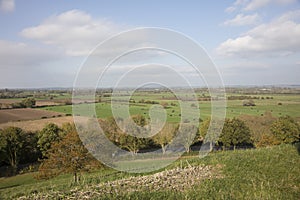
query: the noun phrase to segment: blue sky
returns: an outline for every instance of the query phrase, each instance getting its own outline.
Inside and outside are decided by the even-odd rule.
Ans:
[[[140,27],[158,27],[171,29],[182,33],[192,38],[204,48],[217,66],[226,85],[262,85],[285,84],[299,84],[300,64],[300,0],[266,0],[188,1],[173,1],[169,0],[161,1],[156,0],[152,1],[131,0],[125,1],[108,1],[76,0],[71,1],[57,0],[28,0],[24,1],[12,0],[0,0],[0,88],[30,87],[68,87],[72,86],[76,73],[91,50],[100,42],[122,31]],[[191,74],[185,73],[188,79],[191,79],[192,84],[197,85],[198,81],[193,81],[192,74],[188,68],[182,64],[181,72],[185,70]],[[130,63],[118,64],[126,69]],[[179,63],[175,63],[169,59],[170,63],[174,65]],[[105,86],[110,86],[109,80]],[[148,63],[147,58],[143,62]],[[160,58],[154,61],[158,62]]]

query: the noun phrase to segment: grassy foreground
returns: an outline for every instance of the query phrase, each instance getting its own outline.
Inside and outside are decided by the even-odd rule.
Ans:
[[[220,152],[212,153],[202,159],[192,156],[183,157],[167,168],[169,169],[184,165],[188,163],[193,166],[203,165],[221,166],[220,172],[223,178],[208,178],[201,181],[189,189],[182,192],[162,188],[157,191],[146,190],[119,194],[114,193],[108,194],[93,193],[89,198],[96,199],[300,199],[300,157],[299,153],[295,147],[291,145],[281,145],[268,148]],[[102,171],[94,172],[90,174],[85,174],[80,185],[73,185],[71,182],[73,178],[69,175],[65,175],[46,181],[38,181],[32,178],[33,174],[26,174],[4,179],[0,179],[0,199],[14,199],[21,196],[27,196],[27,199],[31,199],[36,193],[56,199],[61,198],[66,198],[72,194],[72,191],[77,190],[85,191],[95,187],[100,183],[104,183],[115,180],[137,175],[119,172],[109,169]],[[122,190],[122,185],[119,189]]]

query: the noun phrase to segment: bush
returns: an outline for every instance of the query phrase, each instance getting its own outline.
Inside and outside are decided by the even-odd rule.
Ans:
[[[249,100],[244,100],[243,102],[243,106],[256,106],[253,100],[251,99]]]

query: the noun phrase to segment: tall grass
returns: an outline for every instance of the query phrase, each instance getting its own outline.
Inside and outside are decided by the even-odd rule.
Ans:
[[[212,153],[202,159],[191,156],[192,157],[185,156],[180,159],[167,168],[169,169],[184,165],[198,165],[203,164],[221,167],[222,178],[213,178],[202,181],[192,188],[183,192],[169,191],[162,189],[159,191],[142,191],[127,193],[122,195],[114,194],[108,194],[100,196],[94,196],[91,198],[100,199],[300,199],[300,156],[295,146],[289,145],[281,145],[268,148],[219,152]],[[0,193],[2,198],[7,199],[12,199],[24,195],[28,195],[39,192],[46,193],[50,193],[54,191],[58,191],[63,192],[67,197],[70,190],[75,188],[84,190],[101,182],[105,182],[135,175],[126,173],[117,172],[108,168],[107,170],[95,172],[90,174],[85,174],[80,185],[75,185],[71,184],[72,177],[69,175],[65,175],[46,181],[39,181],[32,179],[32,173],[4,179],[0,179]]]

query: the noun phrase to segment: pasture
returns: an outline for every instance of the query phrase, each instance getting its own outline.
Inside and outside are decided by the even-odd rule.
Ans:
[[[14,177],[0,179],[0,197],[14,199],[43,199],[47,198],[54,199],[68,198],[115,199],[225,199],[299,199],[300,189],[300,160],[299,151],[293,145],[281,145],[267,148],[219,152],[211,153],[203,159],[194,154],[184,156],[166,168],[164,172],[164,180],[171,180],[171,187],[163,187],[157,184],[165,183],[155,179],[151,184],[154,189],[147,188],[143,188],[143,184],[136,186],[136,180],[152,180],[153,177],[160,177],[159,173],[155,172],[148,174],[133,174],[122,172],[118,172],[112,169],[104,169],[90,173],[83,173],[82,182],[78,184],[72,184],[72,175],[67,174],[48,180],[38,180],[34,179],[35,173],[30,173],[18,175]],[[188,176],[185,181],[191,186],[181,191],[182,184],[182,180],[174,177],[172,170],[203,166],[212,166],[220,176],[209,176],[192,183],[194,179]]]
[[[242,115],[246,115],[261,116],[268,112],[272,113],[273,116],[278,117],[288,115],[296,118],[300,118],[300,94],[292,94],[288,95],[284,94],[270,94],[266,95],[250,95],[254,98],[255,106],[243,106],[243,100],[227,100],[226,117],[229,118],[238,117]],[[131,115],[139,114],[143,115],[147,118],[149,118],[149,110],[153,104],[149,103],[144,103],[148,101],[154,101],[160,104],[168,104],[165,108],[167,115],[167,122],[180,122],[180,107],[178,102],[171,93],[167,92],[156,94],[157,93],[136,92],[131,98],[131,102],[129,103],[130,113]],[[99,118],[106,118],[112,116],[110,98],[103,98],[101,103],[95,103],[96,116]],[[210,101],[203,101],[198,101],[200,110],[200,118],[203,120],[211,116],[211,105]],[[59,112],[67,114],[72,114],[72,107],[70,104],[65,106],[52,106],[41,108],[41,109],[49,111]],[[88,109],[88,105],[81,104],[75,106],[80,106],[82,109],[82,115],[86,115],[85,109]],[[227,94],[227,96],[240,96],[236,94]],[[272,99],[268,98],[272,95]],[[202,95],[198,94],[199,98]]]

